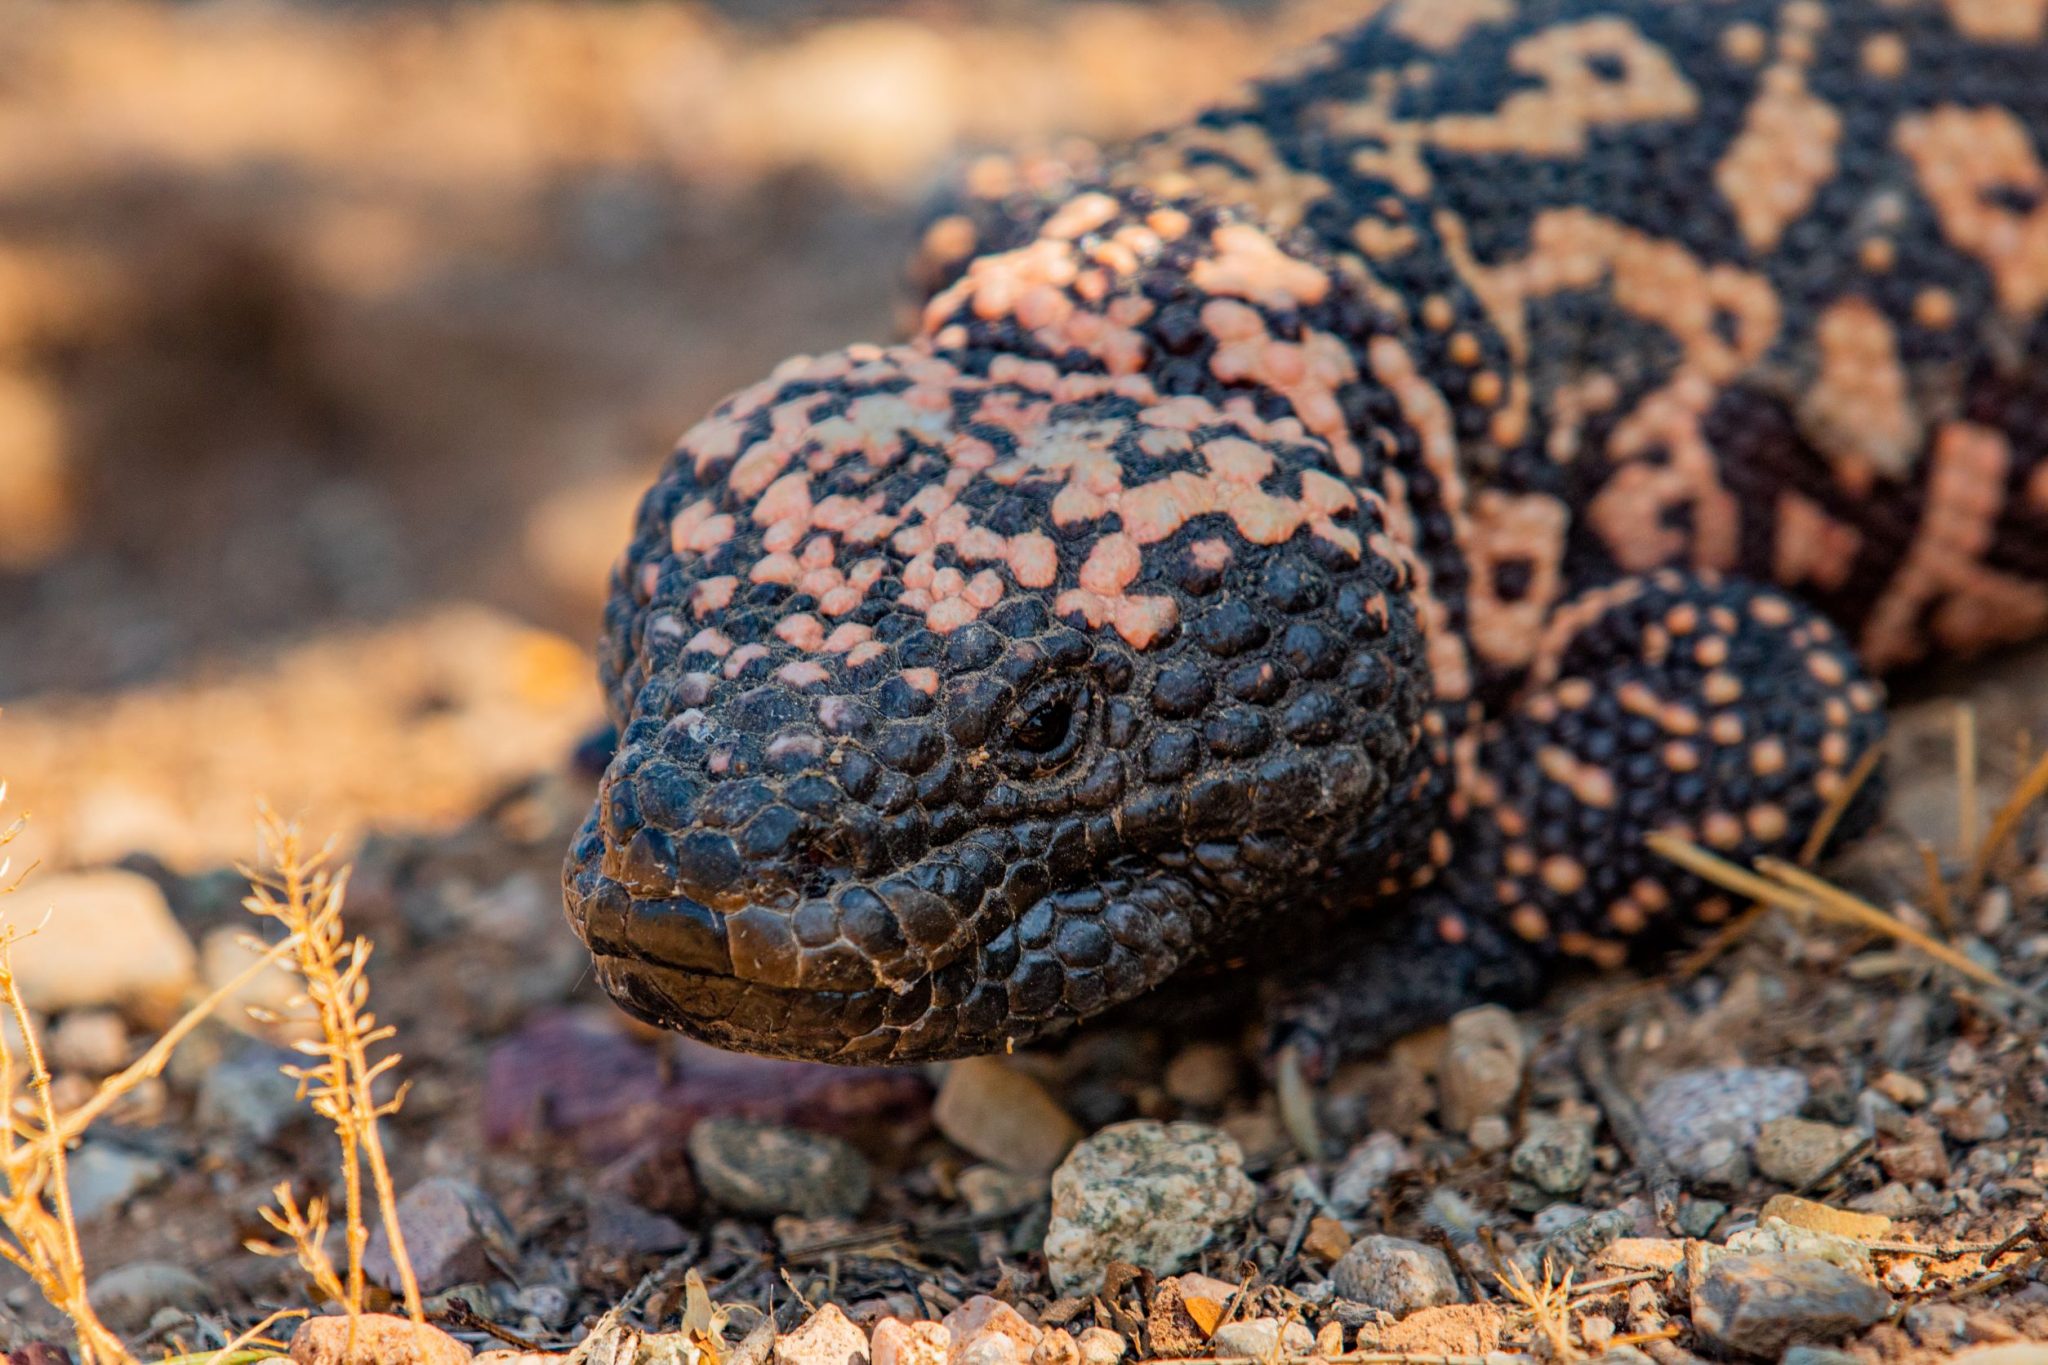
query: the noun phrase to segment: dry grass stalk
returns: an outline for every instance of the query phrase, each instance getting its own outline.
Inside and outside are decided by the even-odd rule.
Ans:
[[[12,1016],[20,1036],[21,1058],[15,1056],[15,1042],[0,1029],[0,1109],[7,1117],[0,1129],[0,1257],[23,1270],[49,1302],[72,1319],[81,1360],[87,1365],[128,1365],[134,1359],[90,1307],[85,1266],[69,1195],[67,1149],[97,1118],[148,1079],[160,1074],[178,1043],[228,999],[294,946],[287,940],[191,1008],[134,1064],[102,1082],[92,1097],[70,1111],[59,1113],[52,1095],[52,1079],[32,1019],[13,970],[13,944],[33,933],[0,921],[0,1003]],[[0,897],[17,890],[25,873],[10,877],[10,861],[0,852]],[[17,838],[24,824],[19,818],[0,829],[0,851]],[[24,1070],[28,1094],[20,1093]]]
[[[1812,914],[1882,934],[1918,950],[1961,975],[2008,996],[2024,1000],[2032,1000],[2014,984],[1959,951],[1836,886],[1781,859],[1759,858],[1754,872],[1739,867],[1686,840],[1662,833],[1649,836],[1647,841],[1654,850],[1702,878],[1757,901],[1799,913]]]
[[[1553,1279],[1551,1266],[1546,1258],[1540,1280],[1532,1281],[1519,1264],[1508,1262],[1495,1271],[1495,1278],[1506,1293],[1529,1317],[1533,1326],[1549,1344],[1551,1361],[1564,1362],[1582,1358],[1585,1353],[1574,1339],[1569,1319],[1574,1293],[1572,1286],[1573,1272],[1568,1268],[1561,1279]]]
[[[364,1311],[364,1254],[369,1238],[364,1206],[363,1174],[365,1166],[400,1280],[405,1309],[415,1323],[424,1323],[423,1304],[397,1215],[397,1200],[377,1122],[401,1107],[407,1090],[402,1084],[387,1102],[375,1099],[377,1085],[401,1060],[396,1051],[375,1055],[396,1033],[368,1010],[370,941],[347,933],[342,915],[350,868],[334,863],[332,844],[308,851],[299,827],[264,808],[260,826],[272,871],[249,873],[253,894],[243,902],[250,913],[282,924],[297,947],[290,964],[303,981],[302,1000],[316,1011],[323,1037],[294,1045],[311,1063],[286,1069],[299,1084],[299,1095],[333,1126],[341,1147],[347,1261],[345,1274],[336,1272],[325,1253],[300,1240],[312,1234],[316,1219],[324,1236],[325,1206],[309,1204],[307,1217],[300,1218],[287,1190],[281,1191],[281,1210],[265,1216],[293,1242],[279,1254],[295,1254],[319,1287],[353,1316]]]
[[[326,1247],[328,1220],[325,1201],[317,1197],[310,1199],[304,1212],[299,1209],[289,1181],[279,1182],[272,1192],[278,1207],[260,1210],[264,1221],[287,1239],[283,1245],[252,1241],[244,1243],[248,1250],[264,1256],[293,1256],[319,1293],[329,1301],[346,1305],[349,1301],[348,1290],[337,1273]]]
[[[1965,905],[1973,904],[1987,879],[1991,865],[2014,835],[2023,816],[2048,793],[2048,753],[2044,753],[2032,766],[2015,790],[1995,815],[1984,839],[1977,851],[1961,885],[1961,899]]]
[[[1976,715],[1974,707],[1965,702],[1958,704],[1955,714],[1956,731],[1954,753],[1957,781],[1959,842],[1964,849],[1976,848],[1980,805],[1979,772]]]

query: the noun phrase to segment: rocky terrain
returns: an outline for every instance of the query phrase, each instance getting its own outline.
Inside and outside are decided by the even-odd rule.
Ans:
[[[15,845],[16,977],[66,1111],[138,1061],[185,1004],[236,979],[278,933],[243,910],[259,799],[302,819],[353,864],[346,923],[373,942],[374,1005],[411,1090],[382,1127],[429,1329],[406,1323],[399,1261],[379,1223],[365,1257],[371,1307],[400,1315],[273,1326],[298,1361],[502,1358],[814,1365],[1086,1365],[1171,1358],[1511,1361],[2048,1359],[2047,841],[2026,789],[2048,721],[2043,650],[1905,685],[1884,830],[1822,871],[1879,913],[1852,926],[1822,905],[1743,917],[1713,945],[1647,973],[1568,981],[1537,1011],[1478,1010],[1327,1078],[1303,1078],[1261,1052],[1255,1018],[1212,1009],[1198,1027],[1134,1018],[1022,1055],[887,1073],[755,1061],[638,1030],[604,1002],[559,911],[559,857],[591,794],[571,755],[597,715],[586,641],[629,500],[673,432],[784,352],[887,333],[900,295],[892,269],[923,195],[978,149],[1078,133],[1109,138],[1169,118],[1357,7],[1331,4],[894,6],[53,4],[0,0],[0,778],[28,824]],[[264,970],[90,1128],[68,1157],[92,1306],[138,1358],[212,1353],[275,1310],[323,1307],[295,1259],[256,1253],[278,1182],[342,1207],[335,1137],[282,1070],[314,1035],[291,976]],[[0,1268],[0,1351],[49,1363],[73,1338],[25,1275]]]

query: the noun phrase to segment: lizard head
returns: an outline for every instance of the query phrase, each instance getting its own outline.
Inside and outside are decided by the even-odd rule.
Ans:
[[[1191,963],[1238,946],[1266,913],[1301,916],[1399,861],[1398,813],[1421,745],[1429,687],[1404,550],[1387,536],[1374,486],[1281,406],[1170,389],[1142,372],[1093,372],[995,348],[924,344],[796,359],[691,430],[642,504],[631,543],[614,574],[600,668],[620,744],[565,867],[566,907],[607,988],[630,1012],[716,1043],[767,1054],[862,1062],[905,1062],[1001,1050],[1127,1000]]]

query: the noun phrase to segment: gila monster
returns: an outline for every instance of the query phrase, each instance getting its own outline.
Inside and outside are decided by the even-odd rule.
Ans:
[[[1272,1027],[1326,1059],[1482,999],[1524,998],[1563,963],[1616,964],[1732,912],[1729,900],[1645,848],[1663,830],[1736,860],[1796,851],[1884,730],[1880,672],[2048,630],[2048,0],[1398,0],[1192,120],[1099,159],[980,167],[925,235],[922,321],[909,341],[789,360],[690,430],[641,505],[606,608],[599,669],[619,742],[565,867],[566,908],[611,995],[644,1019],[759,1054],[894,1064],[1004,1050],[1200,972],[1214,982],[1273,967]],[[1848,803],[1845,837],[1875,818],[1869,792]]]

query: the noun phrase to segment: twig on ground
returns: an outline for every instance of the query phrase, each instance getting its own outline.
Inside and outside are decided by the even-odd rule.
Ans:
[[[1673,1232],[1678,1232],[1677,1205],[1683,1186],[1656,1139],[1650,1133],[1634,1100],[1616,1079],[1602,1039],[1593,1030],[1582,1031],[1575,1049],[1576,1066],[1592,1091],[1619,1143],[1643,1174],[1660,1223]]]
[[[1869,1154],[1876,1143],[1874,1135],[1866,1135],[1835,1160],[1793,1192],[1795,1196],[1804,1197],[1819,1189],[1849,1167]]]

